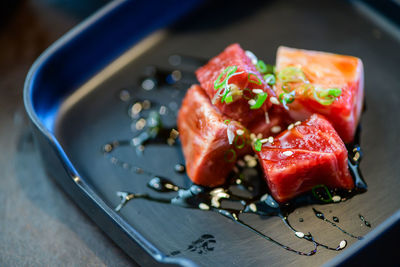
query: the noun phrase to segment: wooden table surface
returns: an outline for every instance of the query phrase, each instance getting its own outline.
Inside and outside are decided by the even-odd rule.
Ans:
[[[1,149],[0,158],[0,266],[122,266],[135,266],[134,262],[115,245],[64,193],[45,173],[36,147],[33,142],[22,98],[23,85],[27,73],[36,58],[52,43],[84,18],[106,3],[105,0],[76,1],[44,0],[19,1],[14,9],[6,12],[2,3],[0,31],[0,142]]]

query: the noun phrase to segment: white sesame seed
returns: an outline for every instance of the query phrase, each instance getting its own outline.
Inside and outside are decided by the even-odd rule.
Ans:
[[[207,204],[203,203],[200,203],[199,206],[200,209],[203,210],[209,210],[210,208]]]
[[[212,197],[211,200],[211,205],[216,208],[219,208],[221,204],[220,205],[219,198],[217,197]]]
[[[265,120],[266,124],[269,124],[270,122],[270,120],[268,112],[265,112]]]
[[[247,162],[248,161],[250,161],[254,159],[254,157],[251,157],[253,156],[247,154],[247,155],[244,156],[244,160]]]
[[[294,128],[294,124],[290,124],[287,129],[290,130]]]
[[[282,154],[288,157],[289,156],[293,155],[293,152],[291,151],[284,151]]]
[[[262,139],[263,137],[262,133],[258,133],[257,135],[257,139]]]
[[[238,136],[239,134],[239,136],[244,134],[244,131],[242,129],[238,129],[236,132]]]
[[[256,135],[253,133],[250,134],[250,139],[252,140],[256,139]]]
[[[224,192],[224,189],[220,187],[214,189],[209,193],[212,195],[216,195],[222,192]]]
[[[301,121],[298,121],[293,124],[296,126],[297,126],[301,124]]]
[[[295,232],[295,235],[300,238],[302,238],[306,235],[302,232]]]
[[[248,104],[252,106],[256,104],[256,101],[254,99],[250,99],[248,102]]]
[[[258,211],[257,210],[257,206],[253,203],[252,202],[249,206],[249,209],[254,212]]]
[[[274,133],[279,133],[281,131],[281,127],[279,126],[274,126],[271,128],[271,132]]]
[[[338,202],[341,201],[341,197],[337,195],[336,195],[332,197],[332,201],[334,202]]]
[[[347,241],[346,240],[342,240],[339,245],[339,249],[340,247],[342,249],[346,247],[347,243]]]
[[[271,135],[268,139],[269,142],[272,143],[274,142],[274,139]]]
[[[254,159],[247,162],[248,167],[252,168],[256,166],[257,166],[257,160]]]
[[[252,92],[256,94],[262,94],[264,91],[261,89],[253,89]]]
[[[265,201],[268,197],[269,195],[267,193],[263,195],[260,199],[261,201]]]
[[[146,125],[146,120],[142,118],[140,119],[136,122],[135,126],[137,130],[142,130]]]
[[[277,98],[273,96],[274,97],[270,97],[270,102],[273,104],[279,105],[279,102]]]

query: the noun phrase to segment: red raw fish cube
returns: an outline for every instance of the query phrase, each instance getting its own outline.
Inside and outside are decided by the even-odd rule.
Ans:
[[[205,65],[196,71],[196,75],[202,87],[206,92],[212,103],[224,114],[231,118],[240,122],[245,126],[249,125],[250,123],[264,118],[264,112],[268,110],[271,106],[270,97],[275,96],[274,91],[270,88],[243,49],[237,44],[232,44],[225,49],[222,53],[212,59]],[[265,100],[262,105],[258,108],[250,106],[260,97]],[[224,92],[231,94],[231,101],[224,100]]]
[[[248,126],[249,131],[257,135],[261,134],[263,137],[260,139],[271,136],[275,136],[286,129],[287,127],[293,120],[288,114],[286,110],[282,106],[278,105],[274,105],[265,113],[265,117],[255,121],[251,122]]]
[[[224,183],[227,176],[234,166],[238,158],[250,152],[252,147],[249,144],[249,132],[238,122],[231,120],[216,109],[211,103],[204,90],[198,85],[193,85],[187,92],[178,115],[178,128],[183,151],[185,157],[187,174],[195,184],[212,187],[220,185]]]
[[[321,115],[314,114],[306,121],[289,126],[287,130],[283,132],[275,138],[273,143],[268,142],[263,144],[260,151],[256,151],[272,196],[279,202],[285,202],[305,192],[310,190],[315,186],[323,184],[331,188],[337,188],[350,189],[354,187],[354,183],[347,164],[348,156],[346,148],[343,142],[330,123]]]
[[[304,120],[314,113],[322,114],[330,121],[344,142],[349,143],[353,141],[356,128],[359,122],[363,104],[364,91],[363,86],[363,65],[361,60],[355,57],[321,52],[289,48],[284,46],[278,48],[276,66],[277,76],[276,93],[281,101],[285,101],[291,116],[296,120]]]

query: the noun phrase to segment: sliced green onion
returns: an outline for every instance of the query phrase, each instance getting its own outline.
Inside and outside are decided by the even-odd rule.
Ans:
[[[254,98],[254,93],[249,88],[245,88],[243,91],[243,97],[245,100],[249,100]]]
[[[230,89],[226,89],[228,90],[225,90],[225,92],[221,99],[221,103],[225,103],[224,102],[228,104],[232,102],[233,102],[233,98],[232,93]]]
[[[274,74],[275,72],[275,66],[274,65],[266,64],[267,69],[266,73],[269,74]]]
[[[224,156],[224,160],[229,163],[235,161],[236,157],[236,153],[234,149],[230,149],[226,151],[225,150]]]
[[[282,90],[286,93],[290,93],[295,89],[289,84],[283,84],[282,86]]]
[[[268,94],[266,92],[262,92],[264,93],[256,94],[256,102],[255,104],[250,106],[250,109],[259,109],[263,104],[267,98]]]
[[[215,81],[214,84],[214,89],[216,90],[224,85],[229,76],[236,72],[236,71],[238,67],[235,65],[233,66],[229,66],[223,70]],[[225,78],[221,81],[222,77],[226,74]]]
[[[325,185],[321,184],[316,186],[315,185],[312,189],[312,192],[315,198],[322,201],[327,203],[332,202],[332,196],[328,189]],[[323,188],[325,190],[327,197],[328,198],[324,198],[317,194],[316,190],[320,188]]]
[[[253,73],[249,73],[248,76],[248,81],[255,84],[259,85],[263,84],[262,83],[260,79],[257,75]]]
[[[260,139],[257,139],[254,144],[254,149],[259,152],[260,150],[261,152],[262,144],[261,142]]]
[[[320,104],[325,105],[330,105],[335,101],[337,97],[341,95],[342,92],[341,89],[335,88],[322,89],[317,87],[314,90],[314,97]]]
[[[332,88],[328,90],[328,93],[329,95],[337,97],[341,95],[342,91],[341,89],[337,88]]]
[[[278,74],[278,79],[284,83],[293,82],[305,82],[306,80],[306,78],[303,72],[300,68],[290,66],[292,67],[287,67],[281,70]]]
[[[293,94],[294,92],[292,93],[281,93],[279,96],[280,103],[281,102],[285,104],[288,104],[292,103],[295,99],[295,94]]]
[[[236,135],[234,140],[234,144],[237,149],[242,149],[245,145],[245,139],[243,135]],[[241,139],[241,141],[238,145],[238,140]]]
[[[267,66],[264,61],[260,60],[259,59],[256,65],[256,68],[259,72],[263,74],[267,73]]]
[[[265,80],[267,84],[272,85],[274,85],[276,81],[275,75],[273,74],[268,74],[264,75],[264,80]]]
[[[229,104],[229,103],[233,102],[233,98],[232,95],[229,94],[225,99],[225,103]]]
[[[230,122],[230,120],[228,119],[224,121],[225,124],[229,124]]]
[[[221,103],[224,103],[225,99],[229,93],[231,91],[228,89],[226,89],[221,99]]]

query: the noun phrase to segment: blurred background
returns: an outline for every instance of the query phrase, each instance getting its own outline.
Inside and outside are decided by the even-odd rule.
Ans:
[[[50,45],[70,29],[109,1],[103,0],[2,0],[0,6],[0,148],[0,266],[88,266],[134,266],[135,264],[80,211],[54,182],[45,175],[37,150],[34,146],[23,104],[22,91],[25,78],[30,67],[38,56]]]

